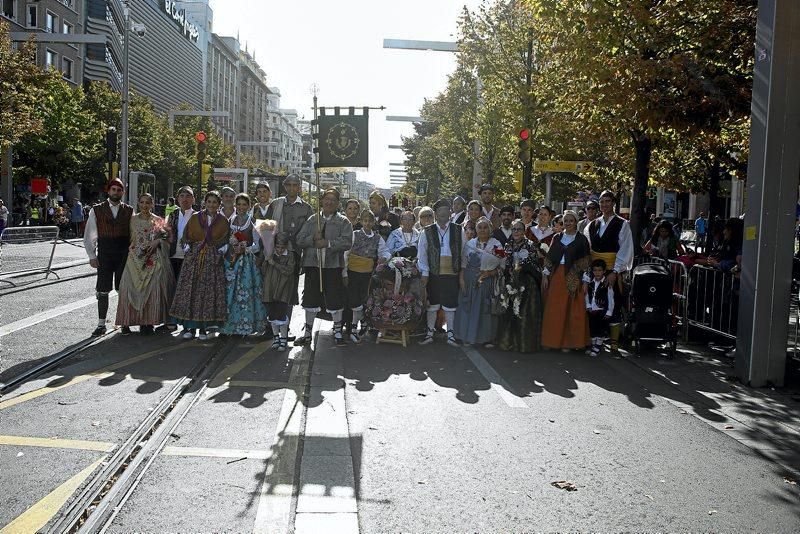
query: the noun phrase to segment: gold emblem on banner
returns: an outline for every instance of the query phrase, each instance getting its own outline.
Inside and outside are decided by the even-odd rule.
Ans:
[[[326,141],[330,154],[337,159],[344,161],[354,156],[357,152],[360,141],[359,135],[355,127],[345,122],[339,122],[331,127],[327,136]]]

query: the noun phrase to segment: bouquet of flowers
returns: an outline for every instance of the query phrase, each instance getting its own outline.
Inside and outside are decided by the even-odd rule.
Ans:
[[[500,304],[506,311],[511,307],[515,316],[519,318],[523,295],[525,288],[523,285],[514,285],[509,281],[501,288],[500,299]]]
[[[385,293],[381,288],[374,289],[366,302],[365,316],[370,323],[376,326],[389,324],[394,325],[402,325],[420,317],[423,312],[423,304],[420,298],[412,294]]]
[[[143,259],[146,267],[152,267],[154,264],[153,255],[159,246],[152,247],[152,242],[159,240],[166,240],[168,236],[166,222],[162,219],[157,219],[154,223],[152,227],[144,231],[141,235],[141,239],[137,239],[137,244],[133,248],[137,258]]]
[[[400,289],[403,279],[409,279],[420,275],[416,260],[412,260],[408,258],[400,257],[394,257],[387,262],[378,264],[375,271],[377,276],[383,280],[394,281],[396,290]]]
[[[255,230],[259,233],[264,252],[264,258],[269,258],[272,254],[274,246],[274,237],[277,230],[277,221],[266,219],[267,220],[262,220],[255,226]]]

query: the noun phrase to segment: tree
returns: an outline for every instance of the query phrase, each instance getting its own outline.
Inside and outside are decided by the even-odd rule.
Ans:
[[[35,65],[36,48],[34,43],[28,42],[21,45],[17,51],[13,50],[10,39],[10,26],[7,21],[0,19],[0,147],[4,149],[17,143],[26,133],[39,131],[42,126],[42,119],[36,111],[36,106],[43,96],[45,85],[52,75],[44,72]]]

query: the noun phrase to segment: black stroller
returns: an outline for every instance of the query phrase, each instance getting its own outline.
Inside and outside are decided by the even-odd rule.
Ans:
[[[625,326],[626,340],[636,353],[641,353],[641,342],[669,343],[670,357],[675,357],[678,337],[678,323],[673,308],[673,278],[669,267],[658,263],[649,263],[635,266],[631,273],[628,304],[625,314]]]

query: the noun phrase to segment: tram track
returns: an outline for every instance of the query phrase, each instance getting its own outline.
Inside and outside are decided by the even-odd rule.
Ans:
[[[114,328],[102,335],[85,339],[52,355],[42,362],[33,367],[18,374],[4,382],[0,383],[0,398],[25,383],[35,379],[52,370],[57,368],[66,360],[78,354],[100,342],[108,339],[117,334],[118,328]]]
[[[64,510],[51,522],[52,526],[43,532],[58,533],[75,533],[102,532],[110,525],[123,505],[128,499],[165,445],[177,426],[202,397],[211,379],[221,370],[223,363],[240,342],[239,337],[217,338],[216,343],[209,348],[209,354],[173,385],[169,391],[137,427],[101,466]]]

